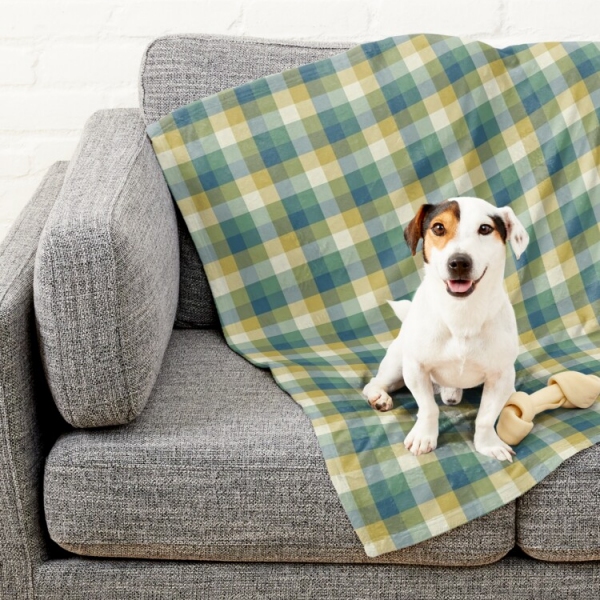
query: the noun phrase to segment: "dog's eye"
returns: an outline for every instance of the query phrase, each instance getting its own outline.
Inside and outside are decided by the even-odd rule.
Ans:
[[[487,224],[482,224],[479,228],[479,234],[484,235],[488,235],[492,233],[493,229],[493,227]]]
[[[443,224],[441,223],[435,223],[431,228],[432,232],[437,236],[443,236],[445,232],[445,228]]]

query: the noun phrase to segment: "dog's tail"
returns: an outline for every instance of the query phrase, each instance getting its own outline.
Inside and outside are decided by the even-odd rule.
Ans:
[[[411,306],[411,301],[407,300],[394,301],[388,300],[388,303],[396,315],[401,321],[405,320],[407,316]]]

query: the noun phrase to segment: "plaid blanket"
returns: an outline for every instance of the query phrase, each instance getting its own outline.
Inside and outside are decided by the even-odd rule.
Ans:
[[[507,259],[506,285],[517,315],[521,347],[517,365],[517,389],[531,392],[541,387],[549,375],[568,368],[588,373],[599,372],[600,219],[600,45],[591,43],[543,43],[498,49],[452,37],[415,35],[360,45],[332,58],[257,80],[182,107],[148,127],[159,162],[203,261],[229,346],[256,365],[270,369],[279,385],[300,404],[312,422],[330,474],[341,501],[369,557],[423,541],[480,516],[518,497],[576,452],[600,440],[600,408],[554,411],[540,416],[531,434],[517,448],[514,464],[502,463],[473,451],[473,424],[482,390],[471,390],[458,407],[442,406],[437,451],[417,458],[403,448],[403,439],[414,423],[417,407],[407,390],[395,394],[395,410],[382,415],[369,407],[359,391],[375,371],[400,325],[385,300],[410,298],[420,282],[421,257],[412,258],[403,240],[403,230],[421,204],[461,195],[479,196],[499,206],[510,204],[531,235],[531,243],[521,260]]]

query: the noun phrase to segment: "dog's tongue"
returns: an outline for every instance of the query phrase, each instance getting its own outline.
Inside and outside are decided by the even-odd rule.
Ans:
[[[454,293],[463,293],[469,290],[474,283],[470,280],[448,280],[447,284],[450,290]]]

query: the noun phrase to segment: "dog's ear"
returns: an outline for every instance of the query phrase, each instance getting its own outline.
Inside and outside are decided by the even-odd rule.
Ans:
[[[424,220],[427,215],[435,206],[431,204],[423,204],[418,210],[415,216],[406,227],[404,231],[404,238],[410,249],[413,256],[416,254],[416,250],[419,240],[424,236],[423,225]]]
[[[518,219],[513,211],[510,207],[502,207],[499,211],[504,221],[506,229],[506,239],[509,241],[517,259],[519,259],[529,242],[529,237],[524,227]]]

